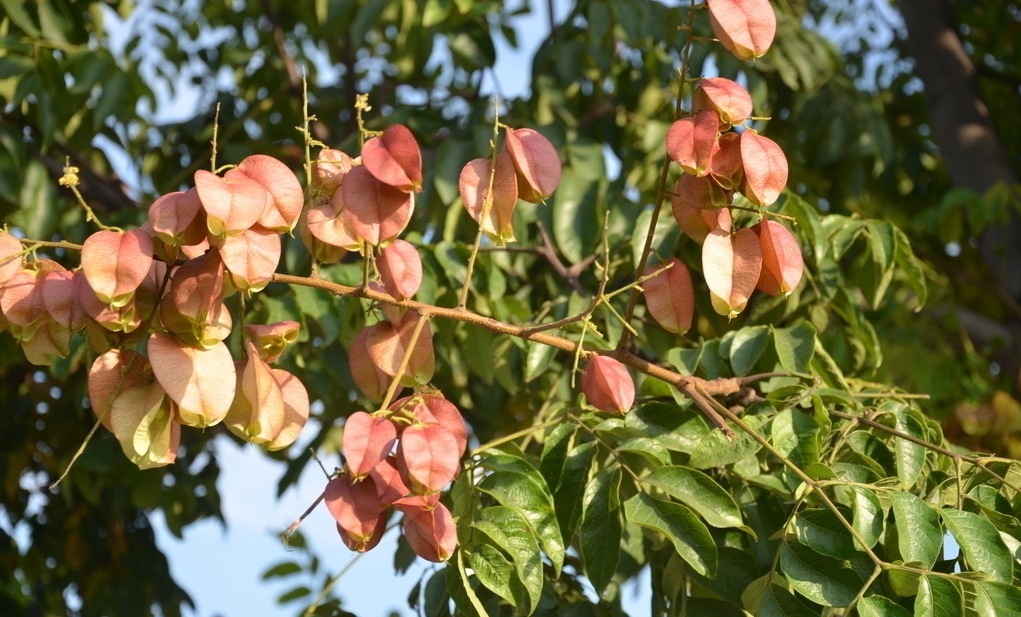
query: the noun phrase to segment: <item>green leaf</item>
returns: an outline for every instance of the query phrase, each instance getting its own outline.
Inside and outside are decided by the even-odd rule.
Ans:
[[[763,596],[761,606],[756,613],[757,617],[818,617],[819,613],[808,608],[799,599],[786,589],[778,585],[769,584],[767,590]]]
[[[797,409],[785,409],[773,418],[770,430],[774,446],[784,455],[800,468],[819,461],[819,450],[818,435],[820,427],[809,415]]]
[[[961,592],[954,583],[944,578],[924,573],[920,578],[914,605],[914,613],[916,617],[956,617],[965,615],[965,609]]]
[[[720,430],[712,430],[707,436],[700,441],[688,462],[691,467],[698,469],[704,469],[728,465],[742,460],[757,453],[761,446],[745,432],[737,432],[732,438],[728,438]],[[764,423],[761,415],[747,415],[744,419],[746,423],[756,430]]]
[[[477,595],[470,581],[464,558],[464,551],[459,549],[457,553],[457,567],[445,567],[446,587],[451,597],[467,617],[488,617],[488,614]],[[469,607],[472,612],[468,612]]]
[[[123,110],[126,101],[130,98],[128,94],[131,88],[128,74],[120,70],[113,70],[106,77],[102,85],[102,90],[93,109],[93,130],[99,132],[110,116],[114,115],[119,111]]]
[[[906,277],[907,281],[918,301],[918,309],[925,305],[927,298],[927,287],[926,278],[920,262],[911,249],[909,239],[903,231],[895,227],[894,231],[896,236],[896,265]]]
[[[812,255],[817,263],[826,254],[827,238],[816,208],[803,199],[792,192],[784,192],[781,196],[778,206],[783,211],[794,217],[797,221],[796,231],[807,237],[812,248]]]
[[[650,464],[657,467],[661,465],[669,465],[671,458],[669,450],[657,441],[648,437],[634,437],[621,442],[614,450],[624,453],[632,453],[637,454],[644,458]]]
[[[486,527],[477,527],[473,530],[472,537],[471,551],[468,556],[468,564],[481,584],[510,603],[515,605],[525,600],[526,595],[524,587],[511,560],[500,550],[496,546],[499,540],[493,539],[486,533],[490,529]]]
[[[659,468],[640,479],[642,484],[655,487],[663,491],[668,495],[691,508],[701,516],[708,524],[719,528],[740,527],[744,525],[739,508],[731,495],[709,476],[694,469],[678,466],[668,466]]]
[[[302,568],[297,562],[281,562],[267,569],[261,576],[261,580],[268,580],[272,578],[284,577],[302,572]]]
[[[570,265],[581,261],[594,250],[597,240],[601,236],[602,218],[597,215],[593,181],[582,176],[570,167],[565,167],[558,187],[552,198],[552,223],[554,240]]]
[[[982,616],[1009,617],[1021,617],[1021,588],[1010,584],[984,581],[974,584],[975,595],[974,604],[975,612]]]
[[[540,471],[549,487],[555,487],[559,485],[569,449],[573,444],[577,430],[574,424],[566,422],[555,426],[546,437],[540,457]]]
[[[565,549],[554,512],[553,499],[540,473],[528,464],[529,472],[496,470],[486,476],[478,485],[479,490],[488,493],[503,505],[513,508],[528,522],[535,537],[553,564],[555,571],[559,574],[565,554]]]
[[[856,596],[864,584],[862,576],[855,570],[838,560],[817,553],[810,548],[794,542],[787,542],[781,548],[780,563],[783,571],[792,588],[812,601],[825,606],[840,607],[847,606]]]
[[[42,35],[29,15],[24,9],[23,4],[23,0],[0,0],[0,6],[2,6],[7,16],[16,26],[22,30],[32,38],[38,38]]]
[[[889,222],[877,220],[871,220],[866,223],[869,247],[874,260],[883,271],[893,268],[896,251],[896,228]]]
[[[627,520],[633,523],[662,533],[673,545],[677,552],[698,574],[709,577],[715,577],[717,565],[717,548],[707,528],[689,509],[681,505],[653,498],[642,492],[625,501],[624,507]]]
[[[578,445],[571,449],[565,460],[560,482],[554,492],[554,500],[557,505],[556,512],[557,521],[562,537],[569,538],[573,536],[583,512],[583,495],[587,485],[595,451],[595,442],[587,442]]]
[[[884,221],[869,221],[866,226],[870,256],[869,265],[860,272],[859,280],[863,292],[871,307],[877,309],[893,277],[894,271],[893,267],[896,250],[896,237],[893,225]]]
[[[727,546],[719,546],[718,552],[716,576],[710,577],[699,575],[690,571],[692,569],[681,567],[678,555],[673,555],[667,565],[670,570],[677,572],[677,579],[686,579],[690,576],[692,581],[699,586],[721,598],[725,598],[733,607],[736,599],[741,598],[743,593],[758,577],[760,573],[758,566],[753,559],[749,559],[749,554],[746,550]],[[678,586],[685,584],[683,580],[677,580]]]
[[[867,543],[868,547],[872,548],[883,534],[885,514],[878,497],[871,489],[859,486],[849,486],[854,494],[853,503],[853,516],[852,525],[860,537]]]
[[[743,328],[735,333],[730,348],[729,358],[734,374],[738,376],[748,375],[768,345],[770,332],[768,326],[756,326]]]
[[[876,595],[864,598],[856,605],[858,611],[859,617],[911,617],[911,613],[902,606],[883,596]]]
[[[894,450],[897,469],[899,479],[905,488],[911,488],[918,482],[924,470],[926,453],[925,447],[917,443],[894,436]],[[918,412],[901,405],[895,412],[896,429],[905,434],[923,441],[928,440],[923,420],[918,416]]]
[[[815,347],[814,354],[811,361],[811,366],[815,374],[822,378],[826,385],[832,388],[847,391],[851,389],[845,380],[842,372],[837,364],[825,349],[819,340],[815,340]]]
[[[1011,583],[1013,576],[1013,561],[1011,555],[995,527],[992,523],[974,513],[948,508],[940,509],[940,514],[949,531],[960,546],[969,569],[973,571],[989,574],[995,582]]]
[[[526,383],[530,382],[539,376],[545,373],[556,352],[555,348],[548,345],[532,342],[526,342],[527,351],[525,357],[525,365],[524,378]]]
[[[797,373],[807,373],[815,351],[816,329],[808,322],[803,322],[796,326],[785,328],[773,328],[774,345],[781,365],[787,371]]]
[[[483,510],[480,515],[480,519],[474,523],[473,527],[480,531],[493,541],[498,548],[510,556],[518,579],[525,592],[524,597],[516,596],[514,602],[523,610],[524,614],[529,614],[537,607],[543,584],[542,562],[538,545],[531,524],[517,510],[504,506],[494,506]],[[512,584],[510,591],[515,591]]]
[[[653,255],[666,255],[671,253],[673,249],[667,247],[675,247],[681,231],[667,210],[663,209],[658,217],[652,243]],[[631,243],[633,262],[638,269],[644,270],[645,264],[639,264],[652,220],[652,208],[647,208],[641,212],[635,222],[631,237]]]
[[[586,486],[583,498],[583,514],[580,532],[580,546],[586,574],[598,595],[603,592],[615,573],[619,561],[622,526],[619,504],[619,491],[621,479],[621,471],[618,466],[601,470]]]
[[[864,223],[860,220],[838,215],[829,215],[822,219],[823,225],[830,233],[830,249],[827,253],[833,256],[838,262],[846,251],[847,251],[864,228]]]
[[[904,562],[920,562],[927,568],[931,568],[939,556],[943,540],[943,532],[940,526],[937,512],[928,504],[913,494],[901,492],[892,492],[887,495],[892,502],[900,555]]]
[[[820,554],[839,559],[852,559],[856,553],[854,539],[833,512],[825,508],[813,508],[799,511],[794,521],[794,531],[799,542]]]
[[[9,54],[5,56],[0,56],[0,80],[7,79],[13,77],[18,77],[32,71],[36,66],[35,62],[32,58],[25,56],[13,54]]]
[[[846,441],[853,451],[860,455],[859,461],[879,477],[896,476],[894,458],[884,443],[868,431],[864,430],[859,430],[851,433]]]
[[[311,595],[311,590],[305,586],[298,586],[280,595],[277,600],[277,604],[283,604]]]
[[[453,243],[444,241],[437,244],[435,249],[434,254],[445,274],[450,285],[454,288],[458,288],[462,285],[467,274],[466,258],[459,253],[459,247]]]

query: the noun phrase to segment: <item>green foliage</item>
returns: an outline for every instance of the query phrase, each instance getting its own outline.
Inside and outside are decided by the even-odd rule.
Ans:
[[[235,163],[253,152],[273,154],[299,170],[306,141],[292,129],[304,119],[299,70],[307,71],[313,140],[357,154],[360,136],[353,106],[357,92],[372,91],[369,129],[403,122],[422,143],[426,173],[409,235],[424,263],[418,301],[437,307],[457,307],[461,289],[471,286],[474,321],[431,319],[438,369],[430,383],[463,411],[476,444],[445,500],[455,516],[459,548],[447,564],[420,582],[409,603],[423,614],[500,615],[589,615],[621,612],[621,586],[649,567],[653,615],[819,615],[835,609],[863,615],[1020,615],[1021,467],[1012,459],[973,454],[948,443],[940,423],[959,404],[1021,418],[1009,394],[1015,375],[990,373],[987,357],[996,344],[974,346],[950,314],[962,307],[1001,321],[1008,311],[982,285],[950,283],[988,279],[969,240],[998,225],[1018,202],[1016,186],[981,196],[955,190],[931,150],[920,96],[904,94],[906,72],[863,77],[868,55],[801,26],[855,2],[789,3],[780,9],[777,46],[754,65],[740,63],[715,45],[686,43],[711,34],[704,12],[652,2],[579,1],[540,46],[532,63],[529,94],[499,102],[501,123],[537,128],[557,146],[565,167],[560,187],[545,205],[520,204],[515,213],[516,249],[485,246],[467,282],[475,225],[460,204],[457,175],[466,160],[487,154],[492,107],[479,85],[496,60],[496,39],[515,40],[514,19],[536,7],[442,0],[203,3],[195,14],[181,2],[135,10],[152,23],[130,22],[115,46],[111,21],[133,14],[127,3],[0,0],[0,213],[29,239],[82,239],[89,224],[55,180],[66,158],[82,169],[84,199],[107,221],[135,226],[155,196],[184,187],[210,160],[214,103],[219,103],[217,162]],[[101,430],[55,493],[44,489],[64,471],[92,423],[83,376],[93,358],[81,342],[46,372],[35,370],[7,336],[0,339],[0,399],[9,403],[0,421],[0,512],[31,537],[23,546],[0,527],[0,563],[11,564],[11,579],[0,581],[0,613],[64,614],[69,594],[83,601],[82,615],[178,614],[189,598],[172,580],[147,521],[158,508],[174,533],[207,516],[220,518],[213,430],[188,433],[179,465],[139,473],[121,457],[117,442]],[[805,262],[805,280],[786,299],[758,295],[731,321],[713,312],[704,282],[696,289],[696,324],[684,337],[665,332],[626,288],[640,271],[646,238],[658,258],[678,256],[700,275],[699,250],[660,209],[669,171],[663,138],[690,90],[676,85],[681,64],[692,77],[709,71],[746,80],[761,128],[787,151],[793,184],[770,210],[792,217]],[[342,418],[376,407],[354,387],[347,351],[360,329],[380,319],[373,302],[303,285],[273,284],[234,309],[256,324],[291,318],[301,322],[300,349],[283,360],[322,406],[316,417],[323,429],[305,441],[322,458],[336,462]],[[577,358],[566,350],[487,328],[488,319],[537,331],[563,319],[555,334],[588,350],[612,350],[623,340],[676,380],[639,375],[637,405],[624,417],[594,412],[575,391]],[[292,535],[301,557],[269,566],[263,578],[293,581],[278,601],[319,614],[346,614],[333,591],[336,547],[308,547]],[[997,16],[979,5],[956,7],[973,50],[997,60],[988,69],[1016,78],[1016,50]],[[1015,96],[999,78],[981,81],[997,128],[1012,154],[1019,145]],[[193,76],[200,90],[199,111],[180,120],[153,116]],[[316,270],[325,283],[358,286],[364,278],[359,258]],[[312,461],[309,451],[282,451],[281,494]],[[305,276],[313,266],[306,250],[289,238],[280,272]],[[129,190],[112,172],[126,161],[138,178]],[[1016,457],[1016,435],[1007,431],[995,447]],[[404,544],[394,561],[404,571],[414,553]],[[732,437],[707,418],[707,408],[722,415]],[[74,268],[78,256],[38,249]],[[742,226],[758,214],[733,210]],[[719,391],[681,390],[692,383]]]

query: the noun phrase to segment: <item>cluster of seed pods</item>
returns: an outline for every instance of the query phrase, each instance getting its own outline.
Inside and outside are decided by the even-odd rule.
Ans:
[[[456,533],[449,510],[440,501],[441,492],[457,474],[467,443],[467,431],[458,409],[436,392],[422,392],[432,378],[435,366],[432,335],[428,321],[415,311],[391,304],[381,305],[382,319],[359,330],[348,350],[350,370],[356,385],[369,400],[380,402],[399,387],[416,387],[420,392],[373,413],[357,412],[346,420],[343,440],[344,470],[327,485],[325,500],[346,546],[362,552],[375,547],[392,511],[402,511],[404,536],[417,554],[432,561],[446,561],[456,546]],[[402,125],[392,125],[366,141],[357,159],[337,149],[323,149],[316,161],[312,191],[314,202],[300,230],[309,249],[322,262],[336,261],[347,251],[358,251],[373,261],[376,277],[368,284],[400,301],[414,297],[422,281],[422,261],[415,246],[397,236],[407,227],[413,213],[415,193],[422,189],[421,151],[411,131]],[[495,158],[470,160],[460,175],[460,191],[464,207],[488,235],[501,243],[513,240],[512,213],[518,198],[539,202],[554,191],[561,175],[559,156],[550,142],[535,130],[505,128],[504,148]]]
[[[733,80],[720,77],[699,79],[693,92],[691,114],[672,123],[665,138],[667,155],[682,171],[671,192],[672,211],[677,224],[687,236],[702,246],[702,268],[715,312],[732,318],[742,312],[755,288],[771,295],[790,294],[800,282],[805,266],[797,239],[782,223],[766,217],[750,227],[734,230],[730,209],[736,192],[744,196],[751,204],[764,208],[777,201],[788,180],[788,163],[782,150],[775,142],[749,128],[735,129],[751,118],[754,104],[748,91]],[[725,48],[741,60],[752,60],[766,53],[775,35],[776,19],[768,0],[708,0],[706,4],[714,33]],[[649,314],[667,331],[682,334],[690,329],[694,315],[694,290],[690,272],[681,260],[672,256],[648,267],[644,273],[643,292]],[[589,361],[581,385],[588,401],[603,412],[624,413],[634,402],[634,384],[626,368],[612,357],[596,356]]]
[[[298,336],[298,322],[244,325],[244,358],[235,361],[224,342],[234,323],[224,299],[234,293],[257,293],[271,280],[281,258],[281,234],[297,229],[318,263],[334,263],[350,250],[360,252],[375,266],[372,285],[400,301],[414,297],[422,281],[422,261],[415,246],[397,237],[409,224],[423,180],[421,150],[408,127],[392,125],[366,141],[358,158],[325,148],[315,162],[308,210],[301,184],[284,163],[265,155],[250,156],[222,174],[196,171],[193,189],[162,195],[151,205],[147,224],[133,230],[104,229],[91,235],[81,247],[81,266],[73,271],[26,248],[16,237],[0,231],[0,326],[9,328],[31,362],[45,366],[69,353],[72,337],[80,332],[97,357],[89,372],[89,398],[99,421],[118,438],[126,457],[143,469],[175,461],[183,426],[208,427],[221,422],[241,438],[274,450],[293,444],[309,416],[309,398],[297,377],[272,365]],[[452,516],[439,497],[456,476],[467,445],[467,429],[458,409],[437,392],[426,389],[436,367],[429,322],[415,311],[388,303],[381,308],[383,318],[358,332],[348,352],[355,385],[372,401],[388,400],[401,387],[416,387],[416,393],[373,413],[355,412],[345,422],[342,450],[345,468],[327,484],[325,499],[345,545],[362,552],[376,545],[392,511],[402,511],[404,537],[419,556],[444,562],[458,543]],[[697,82],[690,116],[676,121],[666,135],[666,150],[682,172],[671,194],[673,215],[683,232],[703,246],[703,270],[716,312],[732,317],[742,311],[755,287],[769,294],[787,294],[797,286],[804,268],[798,243],[783,224],[767,218],[749,228],[734,230],[729,208],[736,192],[762,208],[775,202],[787,181],[787,161],[778,145],[749,128],[735,129],[751,117],[752,99],[743,86],[725,78],[706,78]],[[462,205],[486,235],[501,244],[514,240],[513,213],[519,199],[538,204],[555,190],[562,174],[559,156],[552,144],[536,130],[502,127],[504,134],[502,149],[466,163],[459,177]],[[775,32],[775,17],[767,0],[707,0],[710,21],[720,43],[740,59],[752,60],[766,52]],[[691,276],[681,260],[670,258],[647,268],[643,289],[649,314],[667,331],[682,333],[691,327],[694,306]],[[604,412],[625,413],[634,403],[635,387],[627,368],[611,356],[596,354],[588,360],[580,385],[589,403]]]
[[[280,160],[255,154],[220,176],[202,169],[194,174],[195,188],[162,196],[149,207],[147,224],[132,230],[105,229],[91,234],[82,245],[80,267],[72,271],[47,258],[25,259],[18,239],[0,233],[0,258],[7,258],[0,270],[0,311],[31,362],[46,365],[69,353],[72,336],[81,331],[96,357],[88,376],[89,401],[100,422],[118,438],[126,457],[143,469],[175,461],[182,426],[205,428],[225,421],[229,429],[243,439],[277,450],[293,443],[309,416],[309,399],[303,384],[289,372],[269,366],[299,334],[296,321],[244,327],[246,357],[236,363],[224,342],[234,323],[223,299],[236,291],[248,293],[265,287],[277,267],[281,250],[280,235],[293,229],[303,206],[303,192],[295,175]]]
[[[445,561],[453,552],[457,543],[456,529],[450,511],[440,500],[441,492],[457,475],[467,446],[467,430],[459,410],[438,392],[424,392],[397,401],[384,410],[375,413],[357,412],[346,419],[342,441],[344,471],[327,484],[325,500],[345,544],[353,550],[363,552],[373,548],[378,542],[392,511],[397,510],[404,514],[402,523],[405,539],[416,554],[430,561]]]

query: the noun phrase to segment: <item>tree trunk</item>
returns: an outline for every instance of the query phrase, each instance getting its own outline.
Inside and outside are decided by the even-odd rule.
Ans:
[[[930,0],[900,0],[899,4],[908,33],[907,49],[915,61],[916,74],[922,81],[936,139],[954,185],[984,194],[998,183],[1017,184],[1018,179],[999,142],[988,115],[988,109],[980,98],[974,65],[966,53],[956,30],[948,3]],[[1011,208],[1008,224],[987,230],[980,239],[981,251],[996,283],[1015,300],[1021,300],[1021,217]]]

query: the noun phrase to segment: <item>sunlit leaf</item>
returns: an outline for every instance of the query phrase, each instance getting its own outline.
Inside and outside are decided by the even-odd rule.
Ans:
[[[628,521],[661,533],[671,542],[678,553],[692,568],[696,573],[712,578],[716,575],[717,559],[716,545],[704,524],[687,508],[679,504],[655,499],[643,493],[639,493],[627,500],[624,504],[625,513]]]

